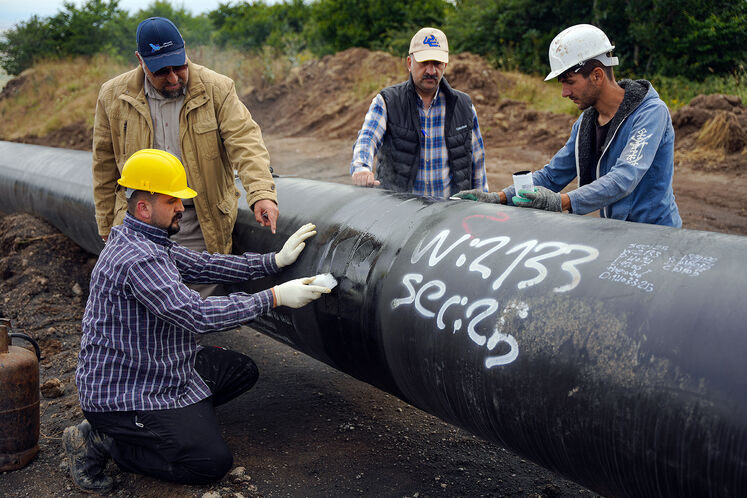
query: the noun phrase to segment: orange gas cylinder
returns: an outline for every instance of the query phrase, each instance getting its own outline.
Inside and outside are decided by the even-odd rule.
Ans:
[[[24,334],[9,334],[10,320],[0,318],[0,471],[20,469],[29,463],[37,454],[39,450],[38,444],[40,419],[39,402],[39,363],[40,351],[35,341]],[[32,343],[36,351],[36,355],[26,349],[10,345],[11,337],[20,337]]]

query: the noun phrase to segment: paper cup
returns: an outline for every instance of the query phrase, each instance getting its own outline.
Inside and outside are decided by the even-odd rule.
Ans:
[[[519,171],[512,174],[513,181],[517,197],[519,194],[519,190],[533,190],[534,188],[532,178],[532,171]]]

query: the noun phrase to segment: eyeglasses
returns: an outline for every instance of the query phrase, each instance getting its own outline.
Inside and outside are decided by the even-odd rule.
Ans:
[[[156,77],[164,77],[170,75],[171,72],[177,73],[184,70],[188,68],[188,63],[180,66],[167,66],[160,69],[152,73]]]

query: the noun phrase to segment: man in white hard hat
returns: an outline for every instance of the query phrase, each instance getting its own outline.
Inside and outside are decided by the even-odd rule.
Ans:
[[[562,86],[562,96],[571,99],[583,112],[572,128],[570,138],[545,167],[531,175],[535,189],[516,193],[512,185],[497,193],[459,192],[458,197],[554,211],[567,211],[581,215],[599,210],[601,217],[677,227],[682,225],[672,188],[674,149],[674,131],[669,110],[648,80],[615,80],[612,67],[618,64],[618,59],[610,54],[614,48],[605,34],[595,26],[582,24],[568,28],[557,35],[550,45],[549,54],[551,69],[546,81],[557,77]],[[558,193],[577,177],[579,187],[567,193]]]
[[[212,332],[233,329],[278,306],[302,307],[331,289],[313,284],[311,277],[292,280],[253,294],[240,292],[204,299],[184,282],[238,282],[272,275],[296,261],[308,238],[316,234],[314,224],[306,224],[293,234],[278,253],[230,255],[193,251],[174,242],[169,237],[179,232],[184,207],[181,199],[192,199],[198,194],[187,186],[187,177],[179,159],[163,150],[146,149],[135,152],[125,163],[118,184],[127,190],[127,210],[122,225],[114,226],[91,274],[90,291],[82,323],[82,339],[75,378],[85,422],[64,429],[62,440],[73,482],[84,491],[104,493],[112,489],[112,478],[103,473],[110,456],[122,470],[182,483],[203,484],[219,480],[230,468],[234,459],[218,428],[214,407],[228,402],[254,386],[259,371],[250,357],[219,347],[197,347],[196,336]]]
[[[461,190],[472,189],[487,191],[487,181],[485,171],[485,153],[475,109],[468,95],[452,88],[444,77],[449,58],[448,40],[440,29],[426,27],[418,31],[411,40],[407,62],[409,77],[407,81],[383,89],[372,101],[354,147],[350,171],[354,185],[366,187],[378,186],[399,192],[408,192],[426,196],[445,198]]]

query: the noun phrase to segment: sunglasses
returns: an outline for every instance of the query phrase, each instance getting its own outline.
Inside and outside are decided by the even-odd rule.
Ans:
[[[177,73],[184,70],[188,68],[188,63],[180,66],[167,66],[160,69],[152,73],[156,77],[164,77],[170,75],[171,72]]]

